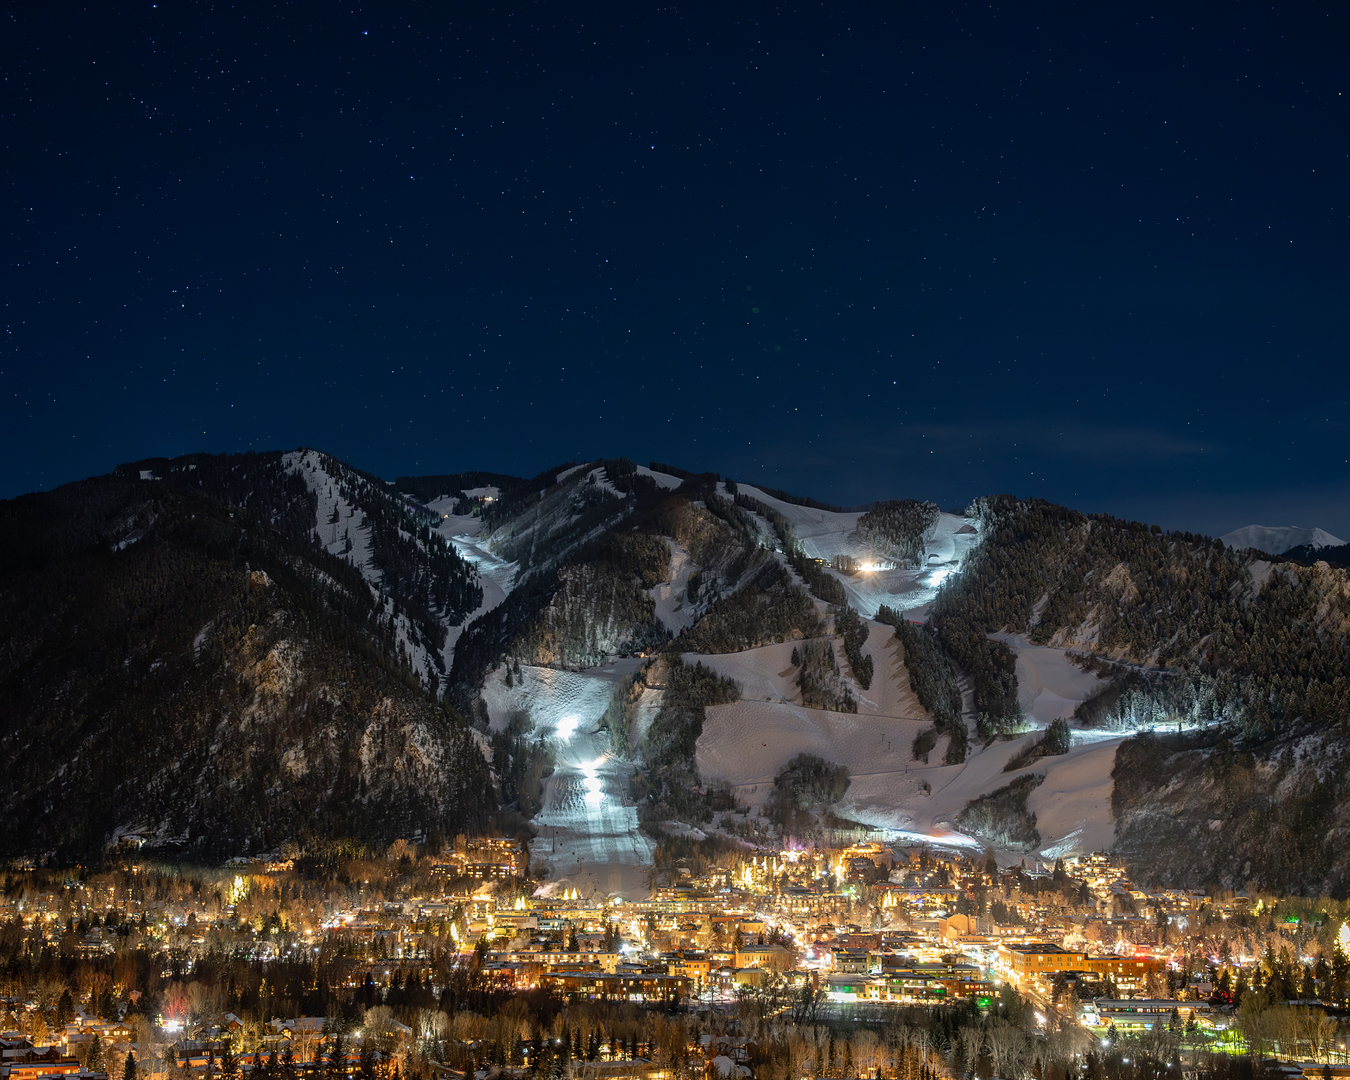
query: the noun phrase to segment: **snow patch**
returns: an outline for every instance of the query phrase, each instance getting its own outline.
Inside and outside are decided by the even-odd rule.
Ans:
[[[689,577],[697,568],[686,549],[676,541],[664,537],[671,550],[670,576],[668,581],[657,585],[648,590],[655,603],[656,617],[673,635],[677,635],[696,621],[697,613],[692,605],[685,604]]]
[[[1278,555],[1300,546],[1308,546],[1315,550],[1327,547],[1342,546],[1345,542],[1318,528],[1305,528],[1293,526],[1281,527],[1272,527],[1257,525],[1250,525],[1223,535],[1220,539],[1227,546],[1237,550],[1254,549],[1269,554]]]
[[[1079,704],[1091,697],[1107,684],[1095,674],[1084,671],[1069,660],[1062,649],[1033,645],[1026,635],[997,632],[987,636],[1009,645],[1016,653],[1016,673],[1019,691],[1019,705],[1042,729],[1058,718],[1070,719]]]
[[[655,480],[658,486],[666,490],[672,490],[679,487],[683,481],[679,478],[667,473],[657,472],[639,465],[636,469],[638,475],[650,477]]]

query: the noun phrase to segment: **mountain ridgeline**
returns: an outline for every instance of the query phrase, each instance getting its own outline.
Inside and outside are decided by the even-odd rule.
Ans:
[[[493,815],[531,813],[549,762],[541,742],[488,730],[487,679],[520,677],[521,666],[589,670],[620,654],[649,658],[617,684],[603,718],[615,751],[635,761],[631,795],[643,821],[708,821],[713,811],[693,759],[708,707],[737,701],[739,686],[692,659],[792,641],[791,679],[804,707],[855,713],[881,669],[866,642],[875,629],[851,605],[851,566],[814,557],[796,531],[823,515],[848,515],[858,557],[924,572],[940,514],[932,503],[893,500],[851,510],[656,463],[645,469],[624,458],[562,463],[527,479],[477,471],[382,480],[316,451],[143,460],[86,481],[0,503],[0,742],[26,777],[0,798],[0,857],[89,858],[126,843],[192,859],[274,850],[289,840],[321,852],[486,827]],[[1014,651],[988,635],[1007,630],[1071,654],[1102,677],[1102,690],[1077,708],[1076,725],[1139,733],[1116,753],[1113,795],[1117,849],[1134,860],[1140,880],[1350,894],[1350,845],[1328,842],[1349,817],[1350,593],[1346,571],[1321,559],[1271,558],[1208,538],[998,495],[977,500],[956,523],[975,538],[917,626],[883,604],[875,620],[892,623],[910,688],[933,724],[914,739],[913,758],[960,766],[983,745],[1024,729]],[[1040,774],[1031,772],[970,807],[959,821],[998,843],[1034,843],[1034,819],[1021,817]],[[454,530],[474,529],[478,546],[511,572],[491,589]],[[1069,748],[1063,724],[1025,753],[1027,763]],[[1273,819],[1286,824],[1278,855],[1262,846]]]
[[[492,798],[492,778],[468,726],[436,702],[436,663],[446,634],[434,610],[456,611],[475,601],[476,574],[452,552],[418,538],[420,520],[386,486],[324,456],[274,453],[142,461],[105,476],[0,503],[0,745],[26,778],[0,795],[0,854],[83,858],[123,841],[200,858],[275,849],[290,838],[316,847],[376,843],[407,833],[440,831],[480,817]],[[360,537],[384,571],[363,571],[319,536],[320,505],[344,489],[369,524]]]

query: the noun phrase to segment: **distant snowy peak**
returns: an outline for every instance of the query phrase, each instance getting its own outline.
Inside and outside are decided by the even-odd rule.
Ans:
[[[1306,547],[1314,551],[1324,548],[1342,546],[1345,542],[1319,528],[1283,527],[1270,527],[1258,525],[1249,525],[1226,534],[1220,538],[1226,546],[1239,550],[1251,548],[1270,554],[1280,555],[1298,547]]]

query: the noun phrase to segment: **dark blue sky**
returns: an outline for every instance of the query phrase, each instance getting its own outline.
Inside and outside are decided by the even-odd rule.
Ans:
[[[198,4],[169,2],[113,5],[13,4],[3,17],[3,354],[0,358],[0,496],[44,488],[147,455],[315,445],[383,475],[478,468],[527,474],[570,457],[656,458],[845,502],[912,495],[951,505],[996,490],[1213,533],[1248,523],[1320,525],[1350,540],[1348,236],[1350,176],[1346,5],[779,5]]]

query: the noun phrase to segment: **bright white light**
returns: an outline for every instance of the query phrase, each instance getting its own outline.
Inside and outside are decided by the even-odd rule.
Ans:
[[[590,792],[598,792],[602,790],[603,786],[603,782],[598,777],[587,775],[583,780],[583,786]]]
[[[595,809],[599,807],[604,798],[603,792],[596,790],[588,790],[584,797],[584,800],[588,808]]]
[[[568,741],[575,732],[579,722],[579,718],[575,715],[568,715],[560,719],[555,732],[557,737],[564,742]]]

